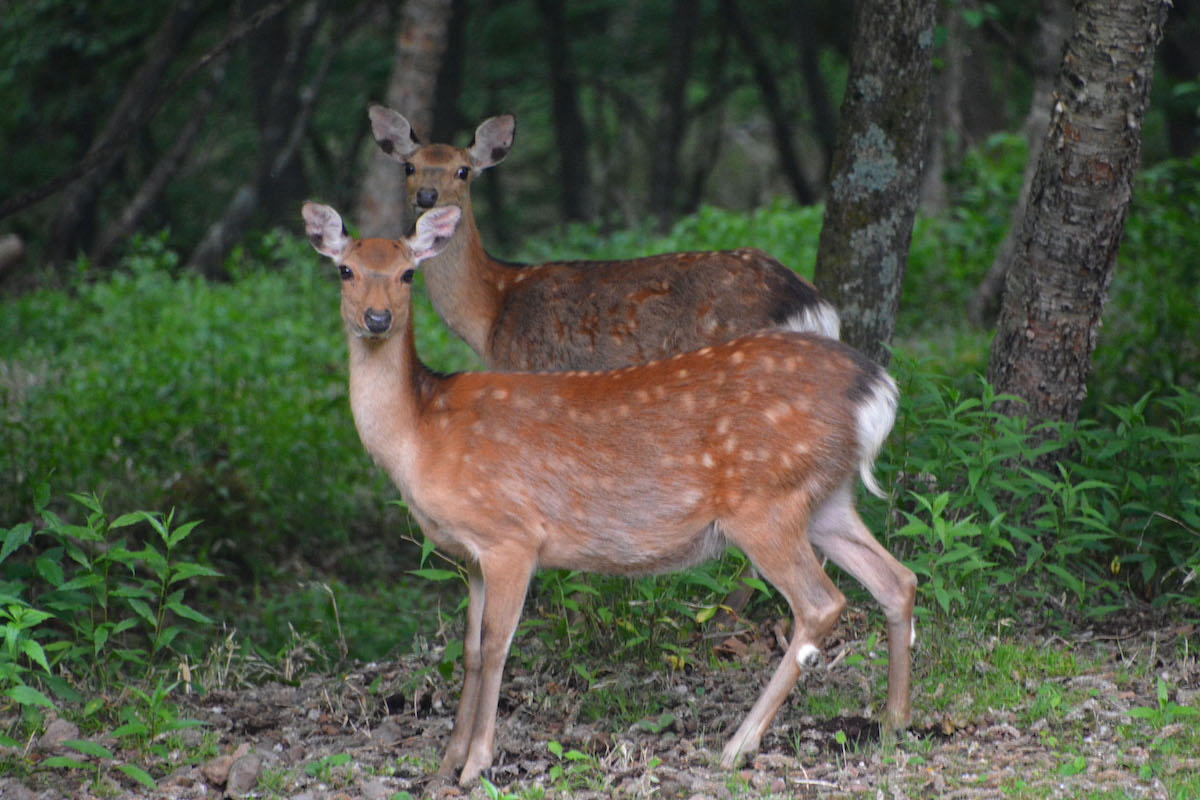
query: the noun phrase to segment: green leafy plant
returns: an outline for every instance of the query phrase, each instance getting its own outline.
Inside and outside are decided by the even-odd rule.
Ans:
[[[501,790],[485,778],[481,778],[481,786],[486,797],[490,800],[519,800],[520,796]]]
[[[547,743],[547,750],[557,759],[548,771],[548,776],[551,781],[560,784],[564,789],[587,786],[595,781],[599,774],[599,768],[594,757],[575,749],[565,749],[559,742],[552,740]]]
[[[1200,715],[1200,710],[1194,707],[1180,705],[1171,700],[1168,686],[1163,678],[1159,677],[1156,682],[1156,694],[1157,706],[1139,707],[1132,708],[1127,712],[1130,717],[1143,720],[1157,728],[1161,728],[1176,721],[1193,718]]]
[[[161,679],[156,682],[154,689],[148,692],[134,686],[128,687],[127,692],[134,697],[135,702],[121,707],[117,714],[120,724],[109,733],[117,741],[126,741],[139,750],[148,750],[156,756],[166,758],[166,745],[155,743],[161,734],[204,725],[200,720],[181,718],[177,709],[167,701],[177,684],[164,685]]]
[[[353,759],[349,754],[342,753],[328,755],[307,763],[304,768],[305,774],[327,784],[332,784],[334,776],[334,770],[351,763]]]
[[[151,791],[157,789],[157,783],[151,775],[137,765],[125,763],[117,763],[117,758],[109,749],[96,742],[84,740],[65,740],[60,744],[92,759],[92,763],[68,756],[51,756],[40,762],[43,768],[95,770],[94,782],[99,785],[107,766],[111,766]]]
[[[179,558],[180,548],[196,524],[174,525],[173,516],[139,511],[109,519],[96,495],[71,494],[71,500],[86,513],[83,524],[70,523],[50,508],[50,491],[44,484],[37,493],[38,526],[28,522],[0,531],[0,621],[3,625],[4,645],[0,650],[0,692],[27,710],[53,704],[42,688],[61,700],[82,701],[74,687],[80,683],[108,691],[118,682],[148,678],[156,667],[186,654],[179,644],[189,638],[194,644],[204,640],[198,631],[212,622],[186,601],[186,589],[195,579],[218,576],[216,571],[197,562]],[[136,528],[149,531],[138,547],[119,534]],[[158,691],[143,698],[151,706],[162,703],[161,683]]]

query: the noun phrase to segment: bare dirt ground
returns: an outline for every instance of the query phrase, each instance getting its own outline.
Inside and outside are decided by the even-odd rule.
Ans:
[[[1063,695],[1087,696],[1050,722],[1028,714],[1040,687],[1029,684],[1025,701],[980,712],[968,702],[948,702],[924,651],[917,647],[913,726],[893,744],[880,744],[878,727],[865,716],[877,711],[883,695],[880,665],[847,666],[845,657],[871,632],[858,618],[838,627],[824,651],[826,665],[807,672],[768,732],[757,756],[735,773],[716,766],[724,737],[747,712],[780,656],[776,632],[767,627],[745,632],[723,650],[746,666],[732,668],[719,662],[663,672],[625,661],[587,664],[594,678],[591,686],[531,634],[517,638],[502,687],[496,761],[489,777],[502,796],[564,798],[654,797],[693,800],[752,797],[959,798],[1023,797],[1089,796],[1107,790],[1117,797],[1170,798],[1160,778],[1146,773],[1156,739],[1126,736],[1131,708],[1156,706],[1154,679],[1130,677],[1168,673],[1193,706],[1200,680],[1195,658],[1179,658],[1170,642],[1188,627],[1088,633],[1078,640],[1049,635],[1023,640],[1040,647],[1083,651],[1096,664],[1060,681]],[[450,732],[459,670],[447,681],[437,670],[442,650],[431,646],[393,663],[364,665],[337,675],[308,675],[294,685],[279,683],[188,696],[181,711],[207,725],[184,732],[181,759],[204,742],[215,747],[202,763],[181,764],[150,792],[110,770],[100,782],[63,770],[38,770],[21,781],[0,779],[3,799],[134,796],[183,799],[234,796],[323,798],[488,797],[479,785],[468,791],[429,778]],[[858,707],[825,716],[806,713],[803,692],[858,699]],[[647,709],[647,716],[618,729],[589,710],[617,705]],[[1200,753],[1171,756],[1166,773],[1200,771]],[[1153,671],[1129,669],[1130,659],[1154,659]],[[988,681],[989,666],[980,664],[979,681]],[[1170,724],[1154,735],[1172,736]],[[561,744],[561,758],[547,743]]]

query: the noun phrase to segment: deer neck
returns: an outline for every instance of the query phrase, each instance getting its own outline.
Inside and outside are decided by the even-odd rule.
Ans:
[[[421,388],[433,378],[416,356],[410,314],[396,333],[387,339],[366,339],[349,332],[349,390],[352,413],[362,443],[375,462],[385,469],[407,498],[414,476],[413,468],[418,447],[417,438]]]
[[[492,329],[500,307],[504,268],[485,252],[469,205],[464,204],[462,217],[456,235],[440,254],[421,263],[420,271],[424,277],[427,292],[434,309],[447,325],[487,362]]]

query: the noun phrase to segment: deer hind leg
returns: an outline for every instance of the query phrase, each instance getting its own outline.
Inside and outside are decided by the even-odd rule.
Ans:
[[[482,661],[481,650],[481,629],[486,597],[482,573],[477,564],[467,564],[468,580],[468,605],[463,650],[463,662],[464,676],[459,704],[457,709],[452,733],[443,758],[437,771],[437,776],[449,778],[465,763],[478,709],[478,699]]]
[[[815,509],[810,522],[809,533],[813,546],[863,585],[881,606],[888,622],[888,649],[889,653],[888,694],[885,722],[892,729],[902,729],[910,723],[910,670],[911,648],[915,638],[913,619],[916,585],[916,576],[888,552],[873,536],[854,509],[850,484],[846,483]]]
[[[726,526],[727,535],[740,546],[757,569],[788,601],[794,616],[793,632],[787,651],[765,689],[723,750],[721,764],[723,768],[733,768],[743,757],[756,751],[767,728],[799,677],[802,666],[811,662],[818,654],[821,642],[835,623],[845,605],[845,598],[825,574],[805,536],[796,534],[793,528],[785,532],[773,521],[755,531],[734,532]]]
[[[466,760],[459,778],[459,784],[465,786],[475,781],[492,762],[498,698],[503,668],[521,612],[529,581],[537,562],[533,555],[514,548],[501,552],[492,552],[480,557],[480,566],[485,593],[480,629],[480,646],[481,666],[476,698],[476,708]]]

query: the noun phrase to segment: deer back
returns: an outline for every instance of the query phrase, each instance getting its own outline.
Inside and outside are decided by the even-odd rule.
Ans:
[[[489,346],[492,362],[511,369],[605,369],[647,362],[729,340],[754,331],[772,328],[811,329],[810,316],[803,309],[815,309],[824,304],[815,288],[760,250],[748,248],[731,251],[673,253],[628,260],[556,262],[515,271],[506,284]]]
[[[840,343],[810,334],[779,332],[751,336],[639,367],[599,373],[467,373],[441,378],[420,411],[424,445],[414,466],[413,503],[454,543],[453,550],[477,555],[504,542],[535,547],[539,565],[622,573],[661,571],[703,561],[723,546],[721,522],[776,507],[807,510],[849,479],[877,450],[858,413],[877,395],[895,390],[883,370]],[[894,406],[882,410],[889,429]]]

